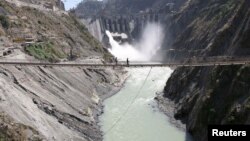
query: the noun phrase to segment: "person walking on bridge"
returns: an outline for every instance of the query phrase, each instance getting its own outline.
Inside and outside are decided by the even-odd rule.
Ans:
[[[127,65],[129,68],[129,58],[127,58]]]
[[[115,64],[117,67],[118,64],[118,60],[116,56],[115,58]]]

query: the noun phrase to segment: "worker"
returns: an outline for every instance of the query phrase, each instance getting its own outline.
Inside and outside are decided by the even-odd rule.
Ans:
[[[127,65],[129,68],[129,59],[127,57]]]

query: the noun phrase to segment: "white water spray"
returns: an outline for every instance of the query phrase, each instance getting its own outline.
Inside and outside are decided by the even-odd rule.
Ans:
[[[128,58],[132,61],[150,61],[152,58],[161,47],[163,40],[164,36],[163,31],[163,29],[160,24],[154,23],[148,23],[142,33],[140,40],[133,45],[127,43],[121,44],[114,40],[110,32],[108,31],[106,31],[107,36],[109,37],[109,41],[111,45],[111,47],[113,48],[109,49],[110,53],[117,57],[120,60],[125,60]]]

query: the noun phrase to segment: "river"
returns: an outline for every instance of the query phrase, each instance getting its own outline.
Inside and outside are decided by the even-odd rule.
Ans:
[[[104,114],[100,118],[100,125],[102,130],[104,134],[104,141],[187,141],[185,132],[175,127],[174,125],[170,124],[169,119],[164,114],[160,112],[154,99],[157,91],[162,91],[165,85],[167,80],[170,76],[173,71],[169,68],[132,68],[128,70],[131,76],[127,80],[123,88],[115,95],[111,97],[104,101]]]

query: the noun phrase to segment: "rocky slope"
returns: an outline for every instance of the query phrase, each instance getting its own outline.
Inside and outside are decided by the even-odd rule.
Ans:
[[[250,96],[250,86],[249,65],[240,65],[238,66],[199,67],[192,68],[188,67],[177,68],[167,83],[163,95],[157,98],[162,105],[160,106],[167,108],[169,99],[175,103],[175,118],[179,119],[186,124],[187,129],[193,136],[196,141],[207,141],[207,125],[212,124],[250,124],[249,100]],[[222,56],[226,55],[235,57],[240,56],[248,56],[250,44],[248,40],[250,31],[250,20],[249,16],[250,10],[250,2],[247,0],[233,1],[235,0],[215,0],[211,1],[193,0],[188,0],[176,15],[172,17],[172,21],[168,23],[170,32],[172,37],[167,48],[173,48],[179,54],[178,58],[197,56]],[[167,58],[172,54],[166,54]]]
[[[0,78],[1,89],[0,96],[1,100],[0,105],[1,112],[6,114],[15,120],[15,122],[31,127],[38,133],[42,135],[38,137],[47,140],[74,140],[101,141],[101,134],[97,125],[97,115],[101,113],[100,105],[103,98],[107,97],[107,95],[118,89],[121,84],[119,74],[111,70],[84,68],[59,68],[37,67],[4,66],[3,66],[0,69],[1,80]],[[29,131],[22,131],[29,135]],[[8,136],[2,136],[3,138],[7,137],[8,140]]]
[[[94,0],[85,0],[78,4],[78,5],[74,10],[74,14],[75,12],[76,16],[82,19],[92,18],[97,17],[100,13],[104,6],[104,3],[102,1]]]
[[[118,14],[126,15],[127,14],[137,14],[143,11],[147,11],[151,10],[155,11],[159,11],[159,9],[162,9],[169,4],[171,3],[175,4],[173,6],[173,10],[178,10],[180,6],[183,2],[185,0],[107,0],[107,1],[103,10],[104,13],[103,14],[113,15]]]
[[[249,43],[246,38],[248,37],[249,31],[249,1],[237,1],[230,0],[205,2],[197,0],[191,0],[186,2],[178,13],[173,16],[169,23],[165,23],[169,25],[169,32],[171,37],[169,41],[169,46],[165,46],[165,48],[171,48],[175,49],[178,54],[179,50],[180,57],[191,56],[193,55],[198,56],[207,56],[238,55],[242,56],[245,55],[249,55],[249,48],[248,50]]]
[[[63,2],[61,1],[63,0],[39,0],[41,1],[33,0],[19,0],[21,1],[32,4],[43,5],[52,5],[59,8],[59,9],[64,10],[65,10],[65,7]]]
[[[50,44],[52,50],[50,59],[58,60],[63,59],[68,59],[85,57],[90,56],[99,56],[103,57],[103,53],[104,54],[108,55],[97,40],[93,38],[86,28],[73,16],[62,10],[55,9],[51,9],[42,5],[32,4],[21,1],[13,1],[8,0],[4,1],[1,1],[0,9],[2,9],[1,16],[3,20],[8,25],[4,24],[0,27],[1,34],[6,36],[10,36],[9,40],[6,44],[19,47],[25,43],[30,42],[34,43],[33,46],[41,45],[45,48],[41,48],[39,51],[43,52],[47,48],[51,48],[47,46]],[[32,50],[28,50],[32,55],[39,59],[44,59]],[[48,54],[44,54],[44,56],[47,56],[47,60],[49,59]]]
[[[62,141],[74,140],[75,141],[102,141],[102,136],[100,130],[97,124],[97,117],[101,112],[101,106],[102,100],[109,96],[121,87],[124,74],[123,70],[83,68],[76,67],[70,68],[49,67],[15,66],[0,65],[0,140],[46,140],[51,141],[55,140]],[[47,1],[33,1],[29,3],[25,0],[20,1],[16,0],[0,1],[0,60],[17,60],[28,61],[32,60],[51,61],[91,61],[98,62],[105,61],[110,55],[104,50],[99,42],[91,36],[87,30],[75,17],[60,9],[49,8],[39,3]]]

